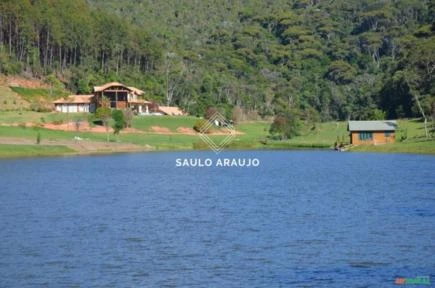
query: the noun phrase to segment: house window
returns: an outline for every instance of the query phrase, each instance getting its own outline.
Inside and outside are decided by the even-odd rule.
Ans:
[[[372,132],[360,132],[359,135],[359,140],[363,141],[372,140]]]
[[[390,137],[391,136],[391,132],[386,132],[384,133],[385,137]]]

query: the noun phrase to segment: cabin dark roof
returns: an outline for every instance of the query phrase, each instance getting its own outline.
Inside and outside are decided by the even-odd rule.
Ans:
[[[349,121],[348,124],[348,130],[351,131],[395,131],[397,128],[397,124],[396,120],[383,120],[381,121]]]

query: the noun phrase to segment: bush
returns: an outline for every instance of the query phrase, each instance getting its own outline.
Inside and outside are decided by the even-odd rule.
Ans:
[[[234,124],[234,125],[238,125],[241,121],[243,117],[243,110],[239,107],[237,106],[233,108],[232,115],[232,120]]]
[[[33,102],[32,101],[30,108],[32,111],[39,112],[51,112],[51,109],[43,104],[37,101]]]
[[[90,127],[94,127],[95,125],[95,123],[96,119],[95,114],[91,113],[93,114],[89,114],[87,118],[88,123]]]
[[[194,130],[201,133],[206,133],[206,134],[211,132],[210,129],[211,127],[209,121],[208,121],[204,119],[200,119],[196,121],[193,127]]]
[[[216,113],[220,113],[218,109],[215,107],[209,107],[206,111],[204,117],[208,120],[212,118]]]
[[[39,130],[37,129],[43,128],[43,124],[41,123],[34,123],[32,127],[33,127],[34,130]]]
[[[269,132],[273,138],[284,139],[290,139],[296,136],[300,135],[301,124],[299,118],[299,112],[295,109],[291,109],[281,114],[276,116],[269,130]]]
[[[65,122],[61,119],[58,119],[51,122],[55,125],[60,125],[64,123]]]
[[[127,108],[129,109],[124,110],[124,117],[126,125],[126,127],[131,128],[132,126],[132,122],[134,114],[132,110],[133,109]]]
[[[120,131],[126,126],[126,122],[125,120],[123,111],[119,110],[113,110],[112,113],[112,117],[114,121],[114,123],[112,127],[114,131],[114,134],[119,134]]]

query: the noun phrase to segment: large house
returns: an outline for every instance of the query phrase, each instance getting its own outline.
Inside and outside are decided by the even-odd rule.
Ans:
[[[177,116],[186,114],[178,107],[172,106],[160,106],[153,102],[145,100],[142,98],[145,92],[137,88],[128,86],[118,82],[111,82],[103,85],[93,87],[93,94],[89,95],[71,95],[67,97],[58,99],[54,101],[55,111],[67,113],[88,112],[94,113],[98,107],[106,105],[114,109],[132,109],[135,113],[143,115],[151,114],[156,115],[164,115]]]
[[[348,121],[348,130],[350,133],[350,143],[354,145],[374,145],[390,143],[394,143],[395,139],[395,132],[397,128],[397,122],[394,120],[387,120],[383,121]]]
[[[118,82],[111,82],[103,85],[93,87],[93,95],[71,95],[65,98],[61,98],[53,102],[56,111],[61,112],[69,112],[73,113],[78,112],[95,112],[95,110],[103,105],[104,99],[108,99],[108,104],[110,108],[119,109],[124,109],[129,108],[138,113],[147,113],[155,108],[156,105],[152,102],[140,98],[144,95],[144,91],[134,87],[130,87]]]
[[[105,98],[109,100],[110,106],[111,108],[120,109],[132,108],[134,110],[143,108],[146,104],[144,100],[137,97],[144,95],[144,91],[141,90],[134,87],[129,87],[121,83],[117,82],[111,82],[105,84],[101,86],[94,86],[93,90],[95,102],[97,107],[102,107],[103,99]]]

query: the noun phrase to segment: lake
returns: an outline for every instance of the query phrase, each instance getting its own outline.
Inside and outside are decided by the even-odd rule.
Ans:
[[[435,156],[361,153],[341,153],[326,151],[231,151],[215,155],[211,152],[175,152],[10,160],[0,160],[0,287],[320,287],[394,287],[396,277],[429,276],[433,285],[435,278]],[[214,165],[201,167],[176,167],[177,159],[211,159],[213,164],[224,158],[258,159],[259,165],[255,167],[223,167]]]

